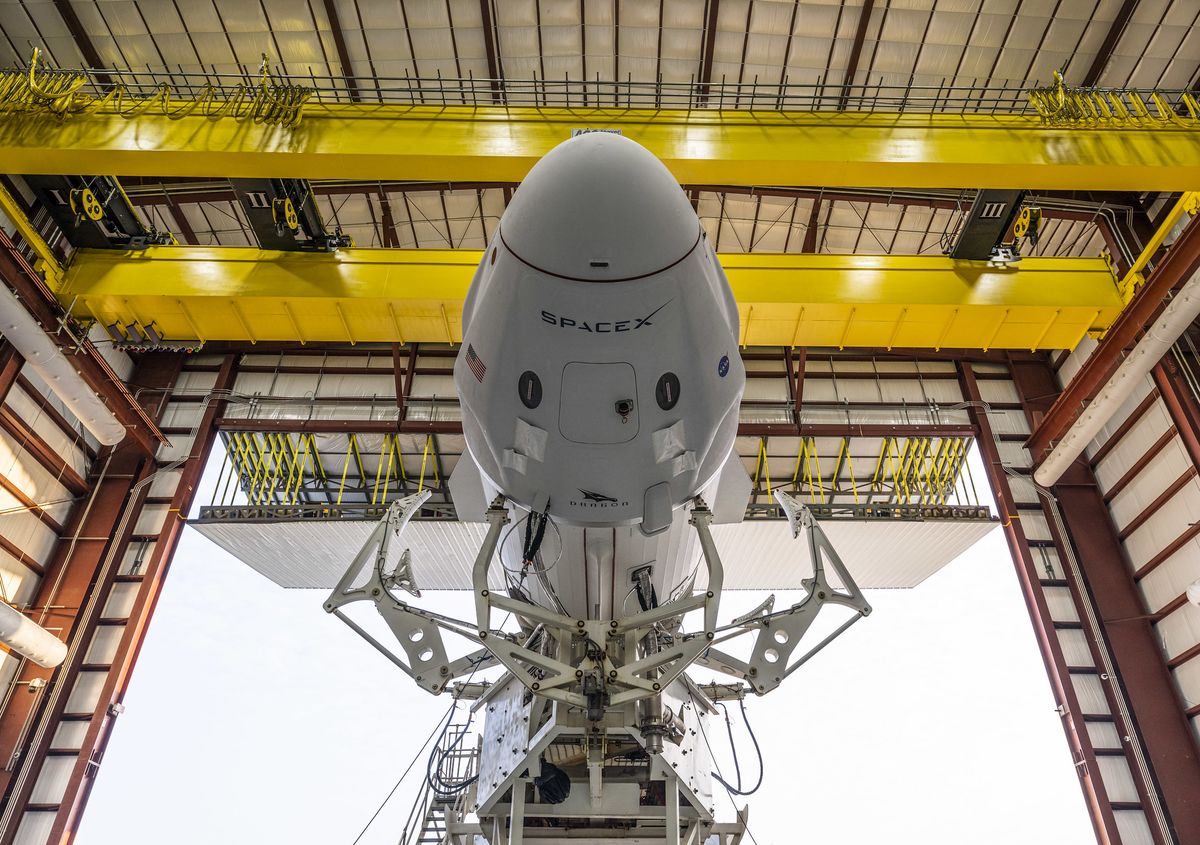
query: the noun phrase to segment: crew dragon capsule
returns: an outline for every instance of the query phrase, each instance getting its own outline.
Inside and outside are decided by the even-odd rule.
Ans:
[[[487,842],[552,841],[566,827],[592,841],[704,841],[715,830],[712,762],[702,720],[719,711],[715,702],[768,692],[871,608],[805,506],[789,493],[774,491],[787,524],[776,550],[780,572],[797,575],[807,598],[776,612],[772,595],[755,610],[726,622],[718,621],[725,571],[710,525],[743,521],[752,487],[734,445],[746,375],[738,350],[739,316],[729,285],[691,205],[666,167],[638,144],[611,133],[585,133],[558,145],[534,166],[510,203],[473,279],[464,307],[462,344],[454,369],[466,449],[447,481],[458,523],[426,521],[406,549],[407,532],[431,494],[426,489],[393,502],[324,604],[430,693],[481,699],[474,708],[484,720],[474,776],[456,780],[440,763],[463,738],[430,757],[428,786],[439,797],[465,795]],[[474,618],[452,619],[414,605],[426,571],[471,589]],[[356,601],[372,602],[396,639],[387,647],[341,610]],[[839,604],[854,617],[812,647],[805,634],[825,604]],[[809,566],[792,559],[786,543],[806,533]],[[697,665],[732,681],[701,686],[688,672]],[[443,634],[454,634],[460,649],[449,649]],[[725,650],[732,639],[744,646],[737,654]],[[477,675],[501,666],[498,678]]]
[[[560,144],[536,164],[517,190],[474,277],[463,311],[463,344],[453,373],[461,402],[466,443],[487,488],[532,511],[573,526],[638,526],[645,536],[668,530],[674,511],[711,485],[732,451],[746,374],[738,352],[738,312],[729,284],[693,208],[669,170],[641,145],[613,133],[586,133]]]

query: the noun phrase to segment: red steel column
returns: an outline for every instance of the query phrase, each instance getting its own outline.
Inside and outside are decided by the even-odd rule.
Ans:
[[[1053,488],[1068,536],[1064,539],[1072,544],[1090,596],[1098,613],[1107,646],[1126,697],[1155,782],[1158,786],[1171,826],[1180,845],[1200,844],[1200,749],[1190,728],[1161,649],[1107,507],[1090,467],[1083,458],[1076,461]],[[1059,396],[1055,378],[1048,365],[1025,362],[1012,362],[1013,381],[1032,425],[1037,423]]]
[[[1186,383],[1174,353],[1169,353],[1154,368],[1152,375],[1161,397],[1168,410],[1169,415],[1194,465],[1200,471],[1200,404]]]
[[[0,403],[4,402],[23,365],[23,360],[9,342],[0,340]]]
[[[212,396],[203,413],[172,499],[167,519],[160,531],[153,552],[143,570],[137,597],[96,707],[48,841],[65,845],[73,840],[102,759],[134,666],[155,608],[209,454],[217,435],[215,422],[221,415],[226,404],[224,399]],[[236,355],[227,354],[217,375],[213,391],[221,397],[234,386]]]
[[[4,794],[0,807],[0,844],[12,843],[71,693],[77,681],[104,603],[114,583],[116,565],[129,543],[146,491],[144,483],[155,471],[155,462],[134,437],[101,455],[95,463],[89,485],[91,489],[86,501],[77,506],[66,535],[60,541],[34,601],[33,618],[60,635],[70,647],[66,661],[52,672],[24,662],[15,683],[47,682],[35,695],[11,694],[0,720],[0,784]],[[149,389],[142,400],[142,411],[156,421],[165,405],[164,394],[177,380],[182,355],[155,354],[139,365],[129,384]]]
[[[1057,705],[1098,841],[1102,845],[1118,845],[1121,840],[1109,798],[1099,775],[1099,766],[1087,729],[1083,711],[1076,694],[1040,581],[1040,575],[1021,524],[1017,504],[1010,487],[990,422],[982,409],[983,400],[970,362],[959,362],[960,386],[971,418],[978,431],[977,442],[1003,524],[1003,528]]]

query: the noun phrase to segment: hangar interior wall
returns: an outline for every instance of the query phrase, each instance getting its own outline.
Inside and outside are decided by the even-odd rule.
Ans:
[[[5,794],[0,842],[46,843],[73,832],[120,705],[120,701],[209,446],[219,437],[228,449],[232,435],[311,437],[337,445],[354,433],[376,445],[397,437],[399,470],[366,452],[357,494],[366,497],[373,482],[393,498],[419,479],[423,460],[430,484],[442,484],[462,449],[450,376],[452,348],[236,350],[196,356],[147,356],[128,377],[170,441],[152,460],[127,444],[112,450],[98,448],[6,351],[10,382],[0,414],[0,485],[10,500],[1,517],[0,582],[10,600],[61,629],[73,648],[65,666],[49,674],[7,655],[3,662],[6,694],[0,728]],[[1107,644],[1115,627],[1142,624],[1163,646],[1158,659],[1173,680],[1169,701],[1195,743],[1194,612],[1180,597],[1196,567],[1190,497],[1200,493],[1187,441],[1195,427],[1173,419],[1157,385],[1148,385],[1090,450],[1092,468],[1129,562],[1129,582],[1151,619],[1112,619],[1097,602],[1089,555],[1080,554],[1071,532],[1031,484],[1025,440],[1038,411],[1022,386],[1024,368],[1055,375],[1040,356],[929,356],[746,349],[750,380],[737,447],[755,484],[756,504],[766,507],[771,485],[791,485],[813,500],[848,501],[869,492],[871,478],[889,438],[977,436],[1063,719],[1065,734],[1101,839],[1129,843],[1189,842],[1180,819],[1162,811],[1166,791],[1187,780],[1187,772],[1171,774],[1162,738],[1139,722],[1118,658]],[[276,477],[272,493],[323,502],[337,490],[318,486],[313,462],[312,485],[289,492]],[[351,453],[330,449],[328,471],[345,471]],[[436,439],[437,476],[430,467],[429,438]],[[1149,460],[1143,454],[1170,433],[1165,445]],[[972,494],[958,486],[952,493],[969,503]],[[1075,359],[1068,359],[1057,375],[1068,376]]]

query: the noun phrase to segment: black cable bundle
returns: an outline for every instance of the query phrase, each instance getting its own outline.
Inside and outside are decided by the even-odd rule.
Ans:
[[[447,782],[442,776],[442,768],[445,758],[454,752],[469,731],[471,724],[470,720],[462,729],[451,744],[443,750],[440,746],[449,728],[452,719],[448,718],[429,756],[427,766],[427,782],[434,793],[442,797],[450,797],[460,793],[477,780],[478,775],[456,782]]]
[[[758,760],[759,770],[758,780],[752,789],[743,791],[741,771],[727,708],[722,702],[721,706],[724,711],[727,730],[732,751],[737,779],[737,787],[734,786],[722,778],[716,771],[711,775],[731,793],[740,796],[748,796],[754,794],[761,786],[764,774],[763,760],[760,747],[749,721],[744,701],[739,699],[742,716],[754,746]]]
[[[527,518],[524,538],[522,559],[523,565],[532,565],[544,538],[548,516],[548,512],[536,513],[531,512]],[[536,528],[534,524],[536,520]]]

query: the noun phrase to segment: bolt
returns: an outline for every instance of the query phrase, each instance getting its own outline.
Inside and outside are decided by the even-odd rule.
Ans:
[[[479,631],[479,639],[482,640],[486,639],[488,635],[488,631]]]
[[[714,597],[714,592],[709,590],[706,594],[707,598],[708,598],[710,599]]]
[[[713,640],[715,636],[715,632],[706,632],[706,639],[709,640]]]
[[[577,628],[582,629],[586,628],[586,622],[583,620],[578,620],[576,624],[577,624]]]
[[[609,677],[615,679],[618,675],[618,674],[617,670],[611,670],[609,673]]]
[[[583,674],[583,670],[576,670],[575,677],[578,678],[582,678]]]
[[[613,619],[610,623],[610,627],[615,630],[618,626],[618,621]]]
[[[371,595],[374,596],[379,596],[380,592],[379,588],[373,588],[371,591]]]
[[[481,596],[485,598],[489,596],[489,590],[485,589],[481,591]]]
[[[661,689],[661,687],[659,683],[655,683],[651,686],[653,690],[657,691]]]
[[[535,692],[536,691],[540,689],[540,684],[536,682],[532,683],[532,688]]]
[[[824,600],[826,597],[826,593],[823,591],[819,591],[817,595],[817,596],[819,600]]]

